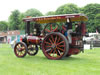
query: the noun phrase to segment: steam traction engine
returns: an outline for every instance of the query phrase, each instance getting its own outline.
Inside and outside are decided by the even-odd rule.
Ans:
[[[23,36],[22,42],[20,42],[16,43],[15,47],[14,48],[14,52],[17,57],[24,57],[28,52],[28,54],[33,56],[37,54],[40,46],[40,50],[41,48],[44,54],[48,59],[52,59],[55,60],[60,59],[64,57],[69,57],[69,56],[78,54],[82,51],[84,51],[83,46],[83,36],[85,36],[85,25],[84,21],[87,21],[87,17],[83,14],[65,14],[63,15],[46,16],[42,17],[32,17],[24,18],[23,20],[26,24],[26,30],[25,28],[26,34],[24,38]],[[78,23],[75,29],[75,22],[78,22],[79,24]],[[57,23],[59,22],[63,24],[62,25],[58,25]],[[45,27],[41,30],[41,26]],[[42,25],[46,23],[48,25]],[[30,22],[34,22],[33,24]],[[74,30],[73,28],[74,26]]]

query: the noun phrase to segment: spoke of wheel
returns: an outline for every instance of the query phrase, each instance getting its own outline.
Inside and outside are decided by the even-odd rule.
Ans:
[[[56,44],[57,38],[57,34],[56,36],[54,44],[55,42]]]
[[[51,37],[53,41],[54,44],[54,39],[52,35],[51,36]]]
[[[28,50],[31,50],[31,48],[28,48]]]
[[[24,54],[20,53],[21,56]]]
[[[54,50],[53,55],[54,58],[54,55],[56,51],[57,50]]]
[[[21,55],[22,57],[23,53],[21,53]]]
[[[50,30],[46,29],[45,30],[45,31],[50,32],[52,32]]]
[[[49,37],[50,44],[51,43],[52,44],[53,43]]]
[[[20,49],[16,47],[17,52],[18,50]]]
[[[53,32],[57,30],[58,29],[58,25],[53,31]]]
[[[22,53],[24,54],[26,52],[23,51]]]
[[[64,41],[62,41],[56,44],[58,45],[62,43],[64,43]]]
[[[52,30],[52,23],[50,26],[51,32]]]
[[[45,46],[48,47],[52,47],[50,46]]]
[[[22,49],[23,50],[26,48],[23,46]]]
[[[52,49],[50,48],[45,51],[46,52],[48,52]]]
[[[30,45],[30,47],[33,47],[33,45]]]
[[[20,44],[19,45],[18,43],[17,48],[20,48]]]
[[[45,41],[45,43],[51,45],[51,43]]]
[[[16,46],[16,51],[18,51],[18,48]]]
[[[22,53],[23,52],[19,52],[21,56]]]
[[[35,48],[36,46],[37,45],[32,45],[32,48]]]
[[[58,47],[65,47],[65,45],[58,45]]]
[[[59,57],[59,55],[57,53],[56,49],[55,49],[57,57]]]
[[[20,57],[20,52],[18,54]]]
[[[60,41],[60,37],[59,36],[57,43]]]
[[[18,55],[18,49],[16,47],[16,50],[15,50]]]
[[[56,48],[60,50],[60,51],[64,51],[64,50],[58,47]]]
[[[49,55],[52,55],[50,54],[54,51],[53,50],[52,48]]]
[[[58,50],[59,55],[61,55],[60,51]],[[58,54],[57,53],[57,55],[58,55]]]
[[[22,51],[22,53],[25,53],[25,51]]]
[[[21,57],[23,54],[21,51],[20,53]]]

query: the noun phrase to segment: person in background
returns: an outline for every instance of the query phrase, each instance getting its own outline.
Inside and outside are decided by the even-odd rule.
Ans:
[[[22,42],[23,37],[21,35],[20,38],[20,42]]]
[[[40,36],[41,32],[41,30],[40,32],[41,28],[40,24],[35,24],[34,27],[36,30],[36,36]]]

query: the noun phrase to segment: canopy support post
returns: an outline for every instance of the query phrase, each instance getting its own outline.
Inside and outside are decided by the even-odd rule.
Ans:
[[[26,24],[25,30],[26,29],[25,33],[28,35],[30,35],[30,21],[27,21]]]
[[[85,36],[86,32],[86,26],[84,22],[82,20],[81,24],[81,28],[82,32],[81,30],[83,36]]]

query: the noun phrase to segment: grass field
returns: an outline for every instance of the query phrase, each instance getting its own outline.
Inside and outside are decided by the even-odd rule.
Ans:
[[[41,51],[39,51],[39,53],[35,56],[31,56],[27,55],[26,57],[22,58],[17,58],[14,54],[13,50],[11,49],[9,45],[5,44],[7,45],[2,45],[2,48],[0,45],[0,75],[100,75],[100,48],[96,48],[92,50],[85,50],[85,53],[81,53],[78,55],[74,55],[68,58],[65,58],[61,60],[50,60],[45,57]]]

